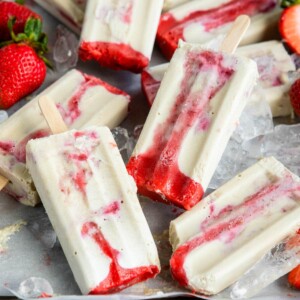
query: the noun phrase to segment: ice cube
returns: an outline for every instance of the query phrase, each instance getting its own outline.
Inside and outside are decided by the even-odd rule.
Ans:
[[[256,161],[248,152],[244,150],[241,143],[232,138],[231,138],[223,154],[220,162],[209,185],[209,189],[215,189],[217,188],[245,169],[250,166]]]
[[[142,130],[143,126],[144,125],[138,125],[136,126],[135,126],[132,132],[128,132],[128,130],[122,127],[117,127],[111,130],[111,131],[118,146],[120,152],[125,163],[127,163],[131,155],[136,144],[138,138]]]
[[[271,109],[268,103],[261,97],[261,101],[252,101],[247,104],[239,120],[239,123],[227,145],[219,164],[209,185],[209,189],[215,189],[217,188],[245,169],[253,164],[264,155],[263,139],[265,135],[270,134],[274,131],[274,127]]]
[[[7,118],[8,120],[8,113],[6,111],[2,110],[0,110],[0,123],[4,122]]]
[[[246,141],[254,138],[261,135],[264,135],[273,131],[274,127],[272,113],[269,105],[266,100],[264,102],[263,97],[259,97],[262,99],[258,101],[252,101],[248,103],[243,112],[239,120],[239,124],[234,133],[233,136],[236,140]]]
[[[242,148],[247,154],[249,158],[258,159],[259,159],[263,157],[263,153],[262,140],[264,136],[259,136],[250,140],[244,141],[242,144]]]
[[[295,53],[291,55],[291,57],[296,67],[296,69],[299,69],[300,67],[300,56],[297,54]]]
[[[129,158],[128,151],[129,142],[130,136],[129,138],[128,130],[122,127],[117,127],[111,130],[111,131],[116,142],[118,146],[120,152],[125,163],[126,162],[127,162]]]
[[[282,276],[288,273],[300,263],[300,238],[297,234],[286,239],[275,247],[260,260],[233,285],[230,289],[231,290],[230,295],[232,299],[239,299],[252,297],[264,288]]]
[[[132,133],[130,134],[129,139],[127,145],[127,152],[129,158],[131,156],[135,146],[143,128],[143,125],[136,125],[134,128]]]
[[[253,60],[257,63],[259,74],[259,84],[263,87],[269,87],[274,85],[274,82],[276,82],[278,77],[280,74],[277,68],[276,67],[276,61],[274,57],[270,55],[266,55],[262,56],[252,57]]]
[[[76,66],[78,58],[78,48],[79,42],[75,34],[74,34],[67,29],[61,25],[58,25],[56,31],[56,40],[53,49],[53,59],[55,63],[55,67],[58,72],[63,72]]]
[[[28,222],[27,227],[28,230],[39,240],[49,249],[53,248],[56,242],[57,238],[56,234],[53,229],[49,220],[47,216],[41,216],[41,217],[36,219],[36,220]]]
[[[283,163],[286,167],[290,169],[298,175],[300,175],[300,124],[296,124],[292,125],[280,125],[276,126],[274,132],[263,137],[261,141],[262,143],[262,151],[264,156],[273,156]]]
[[[42,278],[36,277],[31,277],[27,279],[23,281],[22,281],[17,289],[9,288],[7,289],[19,298],[21,299],[28,298],[34,299],[35,298],[43,298],[50,297],[53,295],[53,291],[52,287],[48,281]]]

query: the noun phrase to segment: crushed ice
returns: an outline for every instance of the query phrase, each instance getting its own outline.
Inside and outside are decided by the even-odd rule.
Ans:
[[[236,175],[250,166],[263,157],[273,156],[286,166],[286,167],[299,176],[300,176],[300,124],[295,124],[293,125],[277,125],[273,131],[260,135],[248,140],[246,139],[238,141],[232,137],[229,142],[209,186],[211,189],[215,189]]]
[[[251,101],[244,109],[239,121],[239,125],[235,131],[233,135],[234,139],[243,141],[247,141],[256,137],[262,135],[272,132],[274,127],[273,123],[273,119],[271,109],[267,101]]]
[[[251,102],[246,106],[240,118],[239,123],[228,144],[224,152],[220,162],[209,185],[209,189],[215,189],[217,188],[248,167],[255,163],[258,159],[262,158],[264,154],[262,150],[260,140],[262,136],[273,133],[274,127],[272,115],[270,107],[267,101],[260,100]]]

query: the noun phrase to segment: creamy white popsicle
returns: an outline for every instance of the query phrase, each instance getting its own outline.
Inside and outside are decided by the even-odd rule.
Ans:
[[[162,15],[158,29],[157,36],[157,42],[163,54],[170,59],[176,49],[180,39],[187,42],[203,44],[213,39],[222,34],[226,33],[234,20],[240,15],[245,14],[251,17],[251,25],[240,44],[249,44],[261,41],[270,36],[270,33],[276,32],[277,24],[280,13],[280,9],[276,5],[278,0],[264,0],[260,1],[254,0],[193,0],[179,6]]]
[[[163,10],[165,11],[170,10],[170,9],[180,5],[181,4],[182,4],[189,1],[190,0],[164,0]]]
[[[84,128],[91,125],[105,125],[112,128],[118,125],[127,115],[130,98],[127,94],[95,77],[80,72],[76,70],[71,70],[23,107],[11,116],[10,118],[0,125],[0,174],[10,180],[3,190],[24,204],[33,206],[39,203],[39,198],[35,189],[30,175],[29,175],[25,165],[25,148],[28,140],[45,136],[50,134],[47,124],[42,115],[38,106],[38,98],[42,95],[46,95],[54,100],[65,122],[69,128]]]
[[[95,60],[104,66],[116,69],[121,69],[133,71],[138,73],[149,64],[154,44],[155,37],[162,8],[163,4],[163,0],[154,1],[150,0],[88,0],[82,32],[79,53],[82,60]]]
[[[286,80],[288,71],[295,71],[295,66],[290,56],[289,56],[282,43],[278,41],[268,41],[251,45],[240,47],[237,49],[236,53],[252,59],[257,63],[259,75],[258,86],[259,89],[254,89],[250,99],[254,101],[260,100],[262,96],[266,99],[270,106],[274,117],[291,115],[291,106],[288,94],[290,87],[290,83]],[[150,105],[152,105],[164,75],[167,69],[169,64],[166,63],[145,69],[142,73],[142,87],[145,94]]]
[[[134,182],[127,172],[116,144],[108,128],[102,127],[90,127],[79,131],[74,130],[44,138],[32,140],[27,144],[27,165],[51,222],[58,237],[76,280],[83,294],[103,294],[112,293],[131,285],[155,276],[161,270],[156,247],[136,194],[136,187]]]
[[[170,263],[173,276],[182,285],[197,292],[207,294],[216,294],[226,288],[237,280],[269,251],[286,238],[296,233],[300,224],[300,179],[288,170],[279,162],[272,157],[263,159],[228,182],[204,199],[192,209],[171,222],[170,229],[170,240],[174,251]]]
[[[259,87],[263,93],[263,96],[269,104],[273,115],[273,117],[286,116],[291,115],[292,110],[288,93],[291,85],[288,79],[288,71],[295,71],[295,65],[291,57],[289,56],[282,43],[278,41],[269,41],[262,43],[240,47],[237,51],[238,54],[246,56],[254,60],[257,64],[260,77],[258,83]],[[251,96],[251,100],[256,101],[262,98],[258,90],[255,90]]]
[[[88,0],[62,0],[64,1],[58,0],[33,0],[41,6],[47,11],[72,30],[77,33],[80,33],[83,21],[86,2]]]
[[[172,59],[151,109],[139,139],[127,166],[129,173],[134,177],[140,193],[155,200],[164,201],[189,209],[201,199],[216,168],[228,141],[248,100],[249,96],[258,76],[255,62],[243,57],[207,50],[197,45],[185,44],[177,49]]]

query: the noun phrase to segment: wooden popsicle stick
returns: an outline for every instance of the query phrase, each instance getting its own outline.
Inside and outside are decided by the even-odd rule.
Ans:
[[[67,131],[68,129],[54,102],[48,97],[46,96],[42,96],[39,100],[39,106],[44,116],[49,127],[53,134],[57,134],[62,133]]]
[[[49,97],[45,96],[44,96],[39,99],[39,105],[42,112],[53,134],[61,133],[67,131],[68,129],[54,103]],[[3,176],[1,174],[0,176],[0,191],[8,184],[9,180]]]
[[[233,54],[238,46],[245,33],[250,25],[251,21],[248,15],[240,15],[234,22],[233,26],[231,28],[227,34],[220,47],[220,51],[225,52],[229,54]]]
[[[8,184],[9,180],[1,175],[0,176],[0,191]]]

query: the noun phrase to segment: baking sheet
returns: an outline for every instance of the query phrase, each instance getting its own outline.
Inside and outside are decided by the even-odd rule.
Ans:
[[[27,207],[21,205],[5,194],[0,193],[0,228],[8,227],[8,233],[6,239],[0,243],[0,296],[6,296],[14,294],[19,297],[26,299],[35,298],[40,296],[53,295],[55,299],[137,299],[169,297],[183,295],[192,295],[199,298],[201,296],[194,295],[180,288],[172,279],[167,265],[171,254],[171,247],[168,242],[168,230],[169,222],[181,213],[181,209],[150,201],[146,198],[140,197],[142,207],[155,238],[160,255],[162,270],[161,274],[156,278],[129,288],[115,295],[103,296],[79,296],[80,292],[74,279],[58,241],[45,212],[42,205],[35,208]],[[146,100],[140,89],[140,75],[121,71],[117,72],[102,68],[93,62],[83,63],[79,62],[77,68],[85,72],[100,77],[104,80],[128,92],[132,97],[132,103],[129,116],[122,125],[132,133],[136,125],[143,124],[149,110]],[[300,292],[294,291],[288,287],[286,278],[282,278],[264,290],[253,299],[261,300],[274,299],[300,299]],[[55,28],[60,23],[40,8],[34,2],[28,1],[29,5],[36,11],[42,14],[44,19],[44,30],[49,34],[50,48],[55,42]],[[46,82],[40,90],[44,88],[60,77],[63,73],[48,71]],[[166,62],[156,49],[150,65]],[[23,100],[8,111],[10,115],[29,100]],[[226,299],[223,294],[211,298],[214,299]]]

